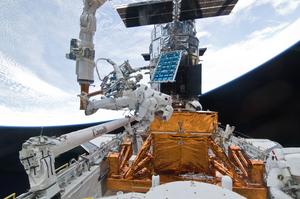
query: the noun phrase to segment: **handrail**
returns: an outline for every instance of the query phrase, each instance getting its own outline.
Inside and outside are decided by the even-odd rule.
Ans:
[[[61,166],[55,169],[56,174],[57,173],[62,170],[68,168],[69,165],[70,164],[66,163]]]
[[[5,199],[16,199],[16,193],[13,193],[9,195],[4,198]]]

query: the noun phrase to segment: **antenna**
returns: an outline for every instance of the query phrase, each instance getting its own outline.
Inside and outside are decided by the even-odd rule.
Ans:
[[[45,127],[41,126],[40,137],[43,135],[43,128]]]
[[[45,140],[43,138],[43,126],[41,126],[41,129],[39,137],[38,136],[39,143],[44,143]]]

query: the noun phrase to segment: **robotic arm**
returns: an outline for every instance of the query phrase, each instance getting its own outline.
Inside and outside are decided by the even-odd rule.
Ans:
[[[67,58],[71,59],[76,61],[76,68],[77,80],[81,87],[81,100],[80,109],[85,110],[85,114],[88,115],[95,113],[99,108],[117,110],[124,108],[128,108],[135,111],[136,120],[146,122],[147,126],[153,121],[154,115],[158,115],[164,120],[168,120],[171,116],[173,112],[171,97],[162,93],[158,92],[147,86],[137,84],[141,78],[140,76],[136,76],[134,82],[130,76],[134,71],[127,62],[120,66],[120,67],[110,59],[101,58],[96,61],[105,60],[113,66],[114,70],[110,75],[104,78],[101,86],[104,97],[100,100],[96,100],[90,101],[88,97],[89,91],[89,85],[94,82],[94,69],[96,65],[94,60],[95,54],[93,39],[96,29],[96,18],[95,14],[97,9],[103,5],[108,0],[84,0],[84,6],[82,14],[80,18],[80,32],[79,37],[80,41],[73,39],[71,41],[69,54],[67,54]]]
[[[96,31],[96,18],[95,14],[97,9],[103,5],[107,0],[84,0],[84,6],[82,14],[80,17],[80,32],[79,37],[80,41],[76,39],[71,39],[70,46],[70,53],[66,55],[67,58],[76,61],[76,70],[77,80],[81,88],[81,92],[89,93],[89,85],[94,82],[94,70],[95,64],[94,60],[95,54],[93,39]],[[83,109],[82,102],[80,108]]]

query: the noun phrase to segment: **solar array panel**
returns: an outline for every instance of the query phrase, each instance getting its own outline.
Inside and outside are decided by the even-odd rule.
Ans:
[[[172,13],[173,7],[172,0],[156,0],[154,1],[149,1],[138,3],[134,3],[123,6],[118,6],[117,10],[126,27],[133,27],[145,25],[167,23],[172,21]],[[218,16],[226,15],[230,14],[232,10],[236,4],[238,0],[182,0],[181,7],[180,19],[181,21],[185,20]]]
[[[176,75],[181,59],[182,55],[182,51],[172,51],[168,52],[165,52],[161,54],[157,64],[151,80],[153,81],[151,82],[157,82],[161,83],[166,82],[174,82],[175,80]]]

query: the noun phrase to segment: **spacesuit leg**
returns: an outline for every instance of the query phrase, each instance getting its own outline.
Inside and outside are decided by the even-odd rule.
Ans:
[[[130,99],[129,98],[125,96],[126,97],[114,98],[104,98],[100,100],[96,100],[88,101],[87,104],[85,111],[86,116],[87,115],[90,115],[96,112],[97,110],[103,108],[101,109],[119,110],[121,109],[129,106]]]

